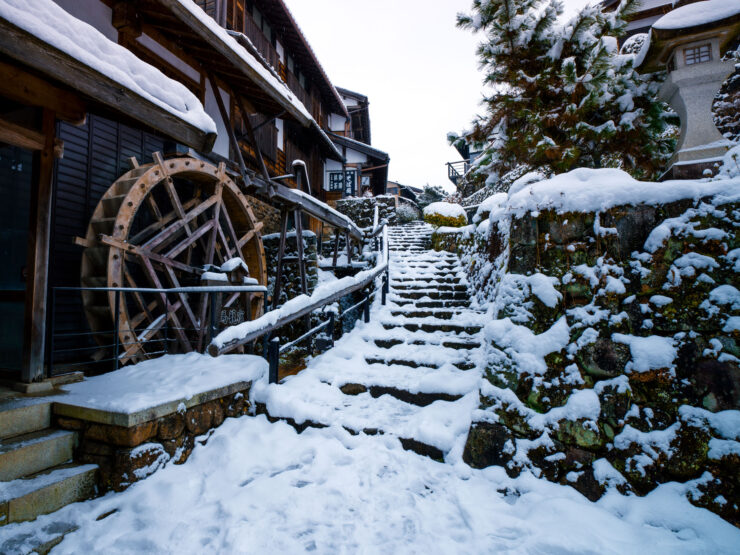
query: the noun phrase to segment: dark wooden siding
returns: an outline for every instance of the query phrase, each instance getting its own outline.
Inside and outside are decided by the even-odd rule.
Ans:
[[[82,247],[73,243],[75,237],[86,235],[90,218],[99,200],[114,181],[129,169],[128,159],[134,155],[141,163],[152,162],[151,153],[164,150],[164,140],[149,133],[100,116],[90,114],[84,126],[76,127],[63,122],[58,123],[57,135],[64,143],[64,157],[56,162],[50,265],[50,283],[52,287],[80,287]],[[56,296],[54,326],[57,333],[68,333],[87,330],[88,326],[82,308],[81,298],[79,292],[58,292]],[[70,346],[56,341],[55,349]]]

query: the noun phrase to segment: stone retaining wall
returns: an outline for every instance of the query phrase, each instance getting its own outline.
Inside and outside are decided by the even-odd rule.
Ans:
[[[355,222],[358,227],[363,228],[371,227],[373,225],[375,206],[379,207],[379,221],[386,219],[390,225],[397,225],[396,206],[396,198],[391,195],[381,195],[374,197],[352,197],[341,199],[336,201],[336,209],[341,213],[346,215]]]
[[[661,205],[618,206],[598,213],[558,213],[548,210],[498,222],[484,222],[494,230],[461,236],[458,245],[479,299],[496,302],[500,325],[513,326],[507,335],[491,329],[486,378],[491,386],[481,392],[481,409],[487,416],[471,427],[463,458],[474,467],[501,465],[513,476],[526,469],[551,480],[574,487],[591,499],[598,499],[609,486],[643,496],[663,482],[686,482],[688,500],[740,526],[740,431],[717,425],[720,419],[734,418],[740,408],[740,331],[737,327],[740,303],[732,298],[738,283],[737,260],[740,253],[740,205],[720,198],[688,199]],[[540,372],[525,368],[507,341],[513,333],[532,333],[532,344],[544,344],[539,335],[563,330],[566,346],[544,355],[545,368]],[[673,362],[639,370],[632,366],[635,354],[624,338],[650,339],[676,350]],[[598,418],[573,420],[558,411],[576,396],[591,400],[598,409]],[[550,298],[547,304],[536,290],[545,288]]]
[[[186,409],[182,404],[180,410],[130,427],[99,423],[80,418],[55,415],[53,424],[59,428],[77,432],[79,441],[74,457],[77,462],[98,464],[100,471],[100,484],[103,492],[110,490],[121,491],[133,483],[146,477],[171,460],[176,464],[182,464],[187,460],[198,437],[221,425],[226,417],[239,417],[247,414],[250,408],[249,395],[250,387]]]

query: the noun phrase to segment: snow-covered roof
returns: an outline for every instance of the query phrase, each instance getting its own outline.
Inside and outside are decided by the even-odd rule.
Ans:
[[[169,8],[172,12],[218,52],[223,55],[252,81],[256,83],[269,97],[305,127],[310,127],[318,132],[325,145],[336,159],[343,160],[342,156],[320,127],[304,104],[274,72],[266,67],[235,38],[229,31],[222,27],[191,0],[158,0],[159,3]]]
[[[110,40],[92,26],[75,18],[51,0],[1,0],[0,5],[0,18],[29,35],[43,42],[46,49],[60,51],[78,63],[88,67],[117,84],[119,88],[124,88],[205,134],[213,134],[215,139],[216,126],[197,97],[182,84],[166,76],[157,69],[136,57],[132,52]],[[7,45],[18,50],[11,53],[4,47],[5,52],[14,57],[21,53],[22,45]],[[84,82],[64,82],[80,91]],[[46,74],[54,72],[46,67],[37,67]],[[54,73],[52,77],[64,80],[63,76]],[[137,118],[139,114],[131,113],[132,117]],[[96,95],[97,100],[106,101]],[[99,87],[105,85],[102,79]],[[29,56],[31,64],[33,57]]]
[[[666,14],[653,24],[653,28],[660,30],[672,30],[687,29],[693,27],[719,22],[740,14],[740,1],[734,0],[707,0],[680,7]]]

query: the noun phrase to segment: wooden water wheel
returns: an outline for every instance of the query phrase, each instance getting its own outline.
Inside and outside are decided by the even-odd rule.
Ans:
[[[133,168],[114,182],[100,200],[89,223],[81,269],[83,287],[176,288],[204,285],[201,276],[209,265],[219,266],[228,260],[239,257],[247,263],[250,275],[262,285],[266,285],[266,263],[260,232],[262,224],[257,221],[244,195],[227,175],[223,164],[218,167],[192,158],[164,159],[156,152],[153,163],[140,166],[132,159]],[[203,351],[209,320],[209,295],[204,293],[121,292],[117,310],[114,292],[83,291],[83,305],[91,328],[99,343],[110,353],[115,317],[117,311],[121,361],[137,361],[162,352],[165,343],[169,352]],[[263,311],[263,297],[255,295],[244,308],[254,318]],[[238,301],[239,294],[224,300],[225,306]]]

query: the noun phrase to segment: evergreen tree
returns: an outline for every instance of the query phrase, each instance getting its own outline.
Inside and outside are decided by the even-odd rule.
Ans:
[[[418,196],[416,201],[419,208],[423,210],[427,206],[432,203],[444,200],[449,195],[439,186],[431,186],[428,184],[423,187],[423,191]]]
[[[472,130],[464,134],[465,141],[486,145],[472,173],[488,175],[488,184],[521,165],[551,173],[561,173],[577,167],[619,167],[642,179],[654,177],[675,147],[675,140],[667,130],[667,107],[656,99],[661,76],[641,76],[634,69],[635,55],[618,53],[617,38],[626,30],[626,16],[634,10],[638,0],[623,0],[616,12],[606,13],[597,6],[586,7],[570,22],[562,26],[556,20],[563,13],[560,0],[474,0],[471,14],[458,14],[458,26],[483,34],[484,39],[477,52],[486,82],[494,91],[484,101],[486,112],[474,121]]]

